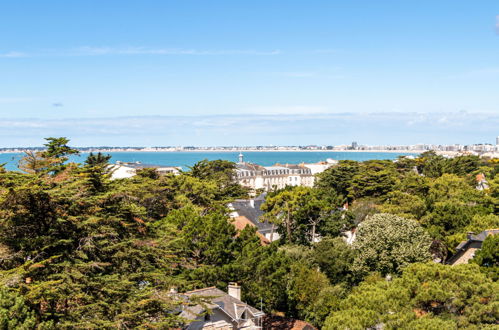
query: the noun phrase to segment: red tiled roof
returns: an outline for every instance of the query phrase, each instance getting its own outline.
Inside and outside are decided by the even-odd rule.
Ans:
[[[238,236],[240,231],[244,230],[245,226],[256,227],[251,221],[244,216],[239,216],[234,218],[234,220],[233,224],[236,228],[238,232]],[[270,241],[263,235],[257,231],[256,233],[257,235],[260,239],[262,245],[266,245],[270,244]]]
[[[264,317],[263,325],[263,329],[266,330],[282,329],[291,330],[316,330],[316,328],[307,322],[290,318],[287,318],[275,315],[269,315]]]

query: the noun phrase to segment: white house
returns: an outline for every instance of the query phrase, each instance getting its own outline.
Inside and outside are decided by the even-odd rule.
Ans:
[[[208,330],[216,329],[221,330],[244,329],[253,330],[262,329],[263,317],[265,313],[241,301],[241,287],[236,283],[229,283],[228,289],[227,293],[215,287],[210,287],[192,291],[182,294],[182,296],[189,300],[195,297],[199,299],[206,299],[205,303],[192,306],[185,306],[179,315],[190,322],[186,329],[193,330],[197,330],[201,329]]]
[[[175,167],[159,165],[148,164],[144,164],[140,162],[123,162],[117,161],[116,164],[109,165],[109,167],[112,172],[111,179],[115,179],[128,178],[132,177],[136,175],[138,170],[149,168],[155,169],[161,175],[170,174],[174,174],[176,175],[180,173],[180,167]]]
[[[236,229],[240,221],[243,224],[248,223],[257,228],[257,233],[261,235],[269,242],[271,242],[279,239],[280,237],[276,227],[263,218],[264,213],[261,209],[261,206],[265,201],[267,193],[264,193],[253,199],[238,199],[228,204],[229,209],[231,210],[230,217],[234,219]]]

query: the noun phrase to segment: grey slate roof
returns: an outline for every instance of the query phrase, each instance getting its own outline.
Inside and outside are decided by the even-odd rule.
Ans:
[[[263,316],[264,313],[253,307],[231,296],[225,292],[215,287],[209,287],[207,288],[191,291],[184,294],[187,298],[195,296],[198,297],[207,297],[209,302],[206,307],[210,309],[219,308],[225,312],[230,317],[234,320],[239,320],[246,309],[254,316]],[[196,305],[194,306],[190,306],[185,308],[180,315],[182,317],[193,320],[206,310],[202,305]]]
[[[489,235],[492,235],[499,234],[499,229],[488,229],[490,230],[485,230],[480,233],[476,235],[473,234],[469,235],[467,240],[460,243],[456,248],[456,252],[452,257],[447,260],[447,263],[453,263],[460,255],[463,251],[468,249],[468,247],[472,244],[479,243],[481,249],[481,245]]]
[[[272,226],[268,221],[260,222],[260,218],[263,216],[264,212],[260,208],[264,202],[267,194],[263,193],[254,199],[252,204],[251,200],[234,200],[231,204],[234,209],[240,216],[244,216],[254,224],[260,232],[271,232]]]
[[[476,235],[471,235],[469,236],[467,241],[464,241],[459,244],[456,248],[456,250],[460,250],[464,248],[468,245],[473,242],[482,242],[488,237],[486,236],[492,235],[499,234],[499,229],[490,229],[488,230],[482,231],[482,232]]]
[[[248,163],[242,162],[244,163],[236,163],[236,168],[240,170],[255,171],[262,171],[266,169],[262,166],[256,164]]]

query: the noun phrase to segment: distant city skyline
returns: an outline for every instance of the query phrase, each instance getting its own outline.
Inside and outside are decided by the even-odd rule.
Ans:
[[[229,1],[91,0],[78,2],[29,0],[24,2],[2,1],[0,7],[0,147],[31,146],[41,145],[46,136],[66,136],[77,146],[104,145],[120,146],[189,145],[252,145],[347,144],[353,141],[375,144],[457,143],[466,144],[494,142],[499,124],[499,1],[484,0],[479,3],[466,0],[419,1],[415,2],[356,0],[347,2],[328,0],[294,1],[280,0]]]
[[[359,143],[353,140],[351,143],[337,144],[286,144],[277,145],[271,144],[237,145],[224,144],[216,145],[152,145],[148,146],[128,145],[93,145],[81,146],[71,145],[81,152],[91,152],[130,151],[288,151],[303,151],[314,150],[318,151],[322,150],[327,151],[400,151],[421,152],[430,150],[459,152],[468,151],[473,151],[478,153],[499,152],[499,136],[496,136],[495,143],[485,142],[481,142],[468,144],[454,143],[447,144],[441,143],[434,143],[398,144],[394,143],[388,144],[373,144]],[[5,152],[19,152],[29,150],[44,150],[46,146],[38,145],[30,146],[0,147],[0,153]],[[239,153],[239,158],[243,155]]]

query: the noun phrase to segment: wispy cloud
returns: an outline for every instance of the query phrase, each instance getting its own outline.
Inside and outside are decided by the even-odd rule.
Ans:
[[[490,77],[499,76],[499,67],[488,67],[484,68],[480,68],[474,69],[456,74],[448,76],[447,78],[451,79],[462,78],[479,78]]]
[[[235,49],[213,50],[188,49],[176,48],[158,48],[136,47],[114,48],[116,47],[80,47],[70,52],[75,55],[277,55],[282,52],[279,50],[273,50],[265,51],[250,49]]]
[[[17,58],[28,57],[28,54],[22,52],[14,51],[8,51],[10,52],[0,53],[0,58]]]
[[[310,51],[310,53],[315,54],[336,54],[341,52],[341,50],[337,49],[317,49]]]
[[[194,49],[172,48],[159,48],[137,47],[109,47],[105,46],[101,47],[84,46],[75,48],[55,50],[57,49],[27,52],[9,51],[11,52],[0,53],[0,58],[40,57],[62,57],[85,56],[124,56],[145,55],[158,56],[179,55],[202,56],[227,56],[231,55],[262,56],[272,56],[281,54],[281,51],[277,49],[271,50],[239,49]]]
[[[254,107],[242,110],[243,112],[248,113],[262,115],[305,115],[324,114],[329,112],[328,108],[322,106],[300,105],[294,106],[268,106]]]
[[[293,114],[293,108],[266,110],[265,113],[250,112],[246,114],[209,116],[171,116],[91,118],[41,119],[0,119],[0,140],[3,146],[38,145],[46,136],[66,136],[72,140],[74,145],[84,146],[93,145],[268,145],[342,144],[357,141],[366,144],[385,144],[440,143],[444,144],[492,142],[499,126],[499,113],[481,113],[461,111],[449,113],[405,113],[401,112],[371,113],[323,113],[312,107],[303,108],[297,107]]]
[[[34,99],[29,98],[15,97],[0,97],[0,104],[8,104],[23,103],[32,101]]]
[[[274,72],[270,74],[272,75],[285,77],[296,78],[307,78],[316,76],[316,73],[314,72],[309,72],[305,71],[301,72],[297,71],[298,72]]]

